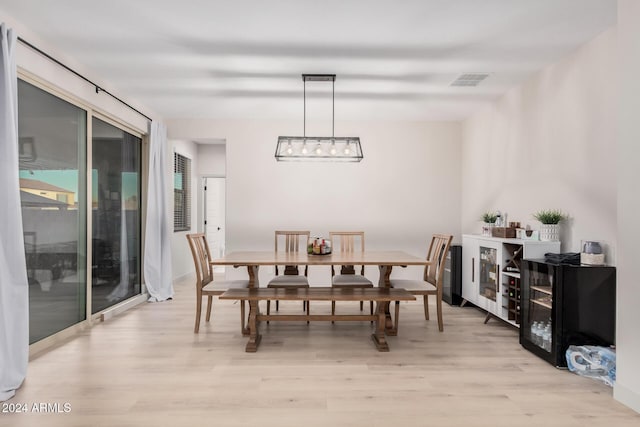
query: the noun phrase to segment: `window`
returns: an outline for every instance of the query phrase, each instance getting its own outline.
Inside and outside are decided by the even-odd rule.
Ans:
[[[191,160],[179,154],[174,153],[174,231],[186,231],[191,229],[190,225],[191,221]]]

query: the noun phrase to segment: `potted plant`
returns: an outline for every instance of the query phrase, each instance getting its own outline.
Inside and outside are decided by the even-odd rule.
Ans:
[[[498,217],[497,213],[492,211],[487,211],[482,214],[481,219],[485,223],[482,229],[482,235],[487,236],[492,236],[492,230]]]
[[[545,210],[541,210],[533,214],[533,216],[536,220],[540,221],[542,225],[540,231],[540,240],[547,241],[559,241],[559,222],[566,219],[566,215],[561,211],[556,209],[547,209]]]
[[[485,223],[490,224],[495,224],[496,221],[498,216],[497,213],[490,211],[486,211],[488,212],[483,213],[481,218]]]

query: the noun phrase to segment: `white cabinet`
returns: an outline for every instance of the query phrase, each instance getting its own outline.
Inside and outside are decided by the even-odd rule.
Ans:
[[[520,265],[522,259],[538,259],[543,258],[545,253],[557,253],[560,249],[560,242],[548,242],[503,238],[498,238],[476,235],[463,235],[462,297],[465,301],[470,302],[494,316],[504,320],[514,325],[518,325],[520,316]]]

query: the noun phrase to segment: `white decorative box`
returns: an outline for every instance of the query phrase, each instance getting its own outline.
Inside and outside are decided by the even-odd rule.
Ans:
[[[581,264],[590,265],[604,265],[605,263],[605,254],[601,253],[602,254],[596,254],[586,253],[582,252],[580,255],[580,260]]]

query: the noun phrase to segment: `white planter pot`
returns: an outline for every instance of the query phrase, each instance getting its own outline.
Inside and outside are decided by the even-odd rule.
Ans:
[[[491,237],[492,235],[492,230],[495,225],[494,223],[483,223],[482,230],[482,235]]]
[[[540,230],[540,241],[559,241],[559,224],[542,224]]]

